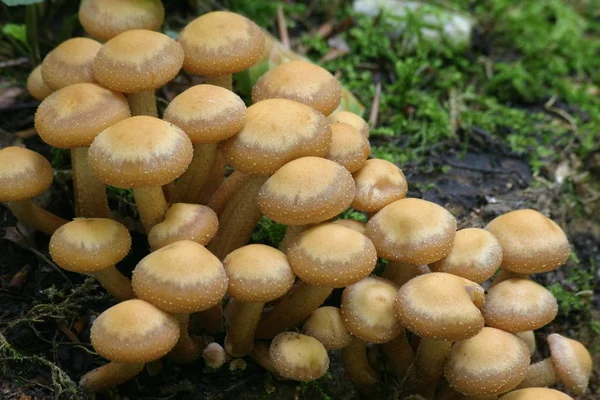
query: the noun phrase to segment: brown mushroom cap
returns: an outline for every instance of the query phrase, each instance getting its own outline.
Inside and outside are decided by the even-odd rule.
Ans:
[[[178,340],[180,331],[179,324],[174,317],[160,310],[151,304],[139,299],[134,299],[119,303],[100,314],[93,324],[91,330],[91,343],[95,350],[102,356],[112,361],[122,363],[146,363],[160,358],[165,355],[174,347]]]
[[[503,254],[502,267],[510,271],[527,274],[551,271],[566,263],[569,253],[569,245],[567,237],[561,228],[554,222],[535,210],[526,209],[509,212],[494,219],[484,228],[493,234],[502,246]]]
[[[333,224],[337,224],[351,229],[356,231],[364,235],[366,227],[366,223],[361,221],[350,219],[339,219],[332,222]]]
[[[527,388],[510,392],[499,398],[499,400],[567,400],[573,400],[573,398],[563,393],[553,389],[543,388]]]
[[[519,332],[514,334],[526,343],[529,349],[530,357],[531,355],[532,357],[535,352],[536,348],[536,341],[535,336],[533,331],[525,331],[523,332]]]
[[[344,123],[335,123],[331,124],[332,134],[332,138],[331,147],[326,158],[338,163],[353,173],[360,169],[364,164],[371,152],[370,145],[368,139],[363,136],[353,127]]]
[[[356,185],[356,196],[351,206],[357,210],[368,212],[377,212],[387,205],[406,196],[408,189],[407,181],[401,169],[394,164],[388,161],[379,159],[371,159],[366,161],[362,167],[354,173],[353,177]]]
[[[55,90],[77,83],[92,82],[96,80],[93,73],[93,62],[103,45],[96,41],[88,38],[72,38],[62,43],[53,50],[44,58],[41,71],[43,79],[47,86]]]
[[[550,349],[552,361],[556,371],[562,383],[579,395],[583,395],[587,388],[592,371],[593,363],[589,352],[584,345],[579,342],[555,333],[548,336],[548,344]]]
[[[27,89],[31,96],[38,100],[43,100],[51,94],[54,90],[48,87],[42,78],[41,71],[41,65],[36,66],[28,76],[26,85]]]
[[[53,180],[54,172],[49,162],[41,155],[25,148],[11,146],[0,149],[0,202],[12,202],[32,198],[42,193],[49,188]]]
[[[316,309],[306,321],[303,328],[305,334],[313,337],[323,344],[327,350],[340,349],[348,345],[352,338],[348,331],[344,325],[342,315],[340,309],[336,307],[326,306]]]
[[[329,122],[333,124],[339,122],[348,124],[352,126],[360,132],[364,137],[369,138],[369,127],[367,123],[364,119],[357,115],[351,112],[347,111],[337,111],[328,116]]]
[[[322,344],[313,337],[291,332],[285,332],[277,335],[272,341],[269,352],[271,358],[278,373],[285,378],[301,381],[309,381],[317,379],[323,376],[327,371],[329,367],[329,358],[326,350]]]

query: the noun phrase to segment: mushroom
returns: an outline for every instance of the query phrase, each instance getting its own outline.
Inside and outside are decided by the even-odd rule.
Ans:
[[[499,400],[538,400],[542,399],[547,400],[573,400],[573,398],[563,393],[553,389],[543,388],[529,388],[525,389],[516,390],[502,396]]]
[[[408,189],[407,181],[401,169],[394,164],[385,160],[377,159],[371,159],[366,161],[358,171],[354,172],[353,176],[356,186],[356,192],[352,207],[357,210],[371,213],[376,212],[394,201],[402,199],[406,196]]]
[[[530,355],[531,357],[535,353],[536,347],[536,343],[535,336],[533,331],[526,331],[522,332],[519,332],[514,334],[526,343],[529,349]]]
[[[399,261],[389,261],[382,275],[382,277],[395,283],[398,287],[402,286],[413,278],[431,272],[426,264],[421,265],[417,265],[406,263]]]
[[[41,71],[41,64],[32,70],[28,77],[26,85],[27,89],[31,96],[40,101],[44,100],[47,97],[55,91],[48,87],[42,78]]]
[[[352,337],[344,325],[341,311],[338,307],[325,306],[316,309],[305,322],[303,328],[305,334],[313,337],[323,344],[327,351],[331,350],[341,349],[348,345],[352,339]]]
[[[330,150],[326,158],[331,160],[343,166],[351,173],[353,173],[362,167],[371,153],[371,149],[368,139],[363,136],[353,127],[347,124],[340,123],[331,124],[332,134],[332,141]]]
[[[320,342],[312,337],[293,332],[284,332],[276,336],[272,341],[269,352],[275,368],[280,375],[286,378],[298,381],[310,381],[315,380],[323,376],[327,371],[329,367],[329,358],[326,350]]]
[[[339,219],[332,222],[332,223],[341,225],[342,226],[352,229],[362,234],[364,234],[366,229],[366,222],[350,219]]]
[[[208,367],[216,370],[220,368],[227,360],[227,354],[224,348],[220,344],[213,342],[206,346],[206,347],[203,351],[203,358],[205,363]]]
[[[53,90],[57,90],[70,85],[78,83],[86,83],[95,82],[96,80],[93,74],[93,63],[95,58],[102,47],[100,43],[92,39],[86,38],[72,38],[63,42],[53,50],[47,54],[42,63],[42,67],[41,72],[44,83]]]
[[[352,126],[360,132],[365,138],[369,138],[369,127],[367,122],[362,118],[360,116],[349,111],[337,111],[327,116],[331,124],[340,122],[348,124]]]

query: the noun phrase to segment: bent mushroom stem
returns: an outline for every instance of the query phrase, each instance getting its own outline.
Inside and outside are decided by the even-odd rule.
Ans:
[[[95,278],[106,290],[106,291],[118,301],[123,301],[136,298],[132,288],[131,281],[127,278],[115,267],[111,267],[100,271],[88,273],[89,275]]]
[[[154,89],[149,91],[144,91],[136,93],[131,93],[127,94],[127,97],[131,112],[131,116],[148,115],[146,116],[158,117],[158,115]]]
[[[180,336],[178,342],[168,355],[169,359],[179,363],[187,363],[192,362],[201,357],[205,346],[204,340],[200,337],[191,337],[189,334],[189,314],[173,314],[179,322],[180,326]]]
[[[194,144],[194,152],[192,161],[188,168],[178,180],[175,192],[174,202],[179,202],[193,204],[198,204],[202,196],[204,187],[213,171],[213,166],[215,162],[217,153],[217,143],[211,143],[207,144]]]
[[[274,363],[270,355],[270,351],[269,345],[265,342],[256,342],[254,345],[252,350],[249,355],[262,367],[270,373],[272,374],[275,379],[280,380],[287,380],[283,377],[277,372]]]
[[[253,347],[254,333],[260,319],[265,302],[247,302],[235,301],[232,305],[233,308],[225,341],[225,348],[228,353],[235,357],[242,357],[250,353]]]
[[[391,368],[396,374],[399,377],[404,377],[407,373],[414,360],[414,353],[408,341],[404,328],[401,333],[397,337],[386,343],[381,344],[380,347],[387,361]]]
[[[89,168],[87,156],[89,147],[80,147],[71,149],[71,154],[76,207],[76,214],[78,217],[95,218],[110,218],[110,212],[104,183],[94,176]]]
[[[163,221],[168,207],[164,194],[161,187],[152,187],[150,188],[134,188],[133,191],[135,201],[140,217],[141,221],[146,232],[149,232],[153,226]]]
[[[342,349],[342,357],[344,368],[349,379],[359,392],[368,398],[374,398],[376,385],[379,381],[378,373],[370,366],[367,356],[367,343],[357,338],[353,338],[349,345]]]
[[[33,228],[46,234],[51,235],[60,227],[68,222],[68,221],[53,214],[41,208],[35,204],[29,199],[11,202],[6,203],[16,218],[23,223]]]
[[[558,377],[553,362],[551,358],[548,358],[537,363],[530,365],[530,366],[524,379],[516,388],[519,389],[533,387],[548,387],[558,382]]]
[[[452,345],[450,341],[426,338],[422,338],[413,363],[413,367],[408,373],[405,388],[409,392],[419,394],[426,398],[433,398],[436,388],[444,373],[444,366],[450,352]]]
[[[85,374],[80,381],[80,386],[87,392],[98,392],[115,386],[130,380],[141,372],[144,367],[144,363],[122,363],[110,362]]]
[[[206,83],[209,84],[216,86],[219,86],[229,90],[232,90],[232,77],[231,73],[226,75],[214,76],[206,76]]]
[[[198,200],[197,200],[199,204],[206,205],[208,204],[215,193],[222,183],[223,183],[226,172],[226,168],[227,164],[224,158],[218,150],[216,156],[211,172],[210,172],[208,180],[205,183],[203,187],[202,194]]]

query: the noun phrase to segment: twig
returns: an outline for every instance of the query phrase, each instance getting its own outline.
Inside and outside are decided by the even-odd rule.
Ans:
[[[289,36],[283,6],[279,3],[277,10],[277,15],[278,29],[281,42],[285,49],[290,50],[290,45]]]
[[[451,137],[456,137],[458,127],[459,109],[459,101],[457,93],[455,89],[451,89],[449,92],[449,96],[450,118],[450,129]]]
[[[47,257],[42,253],[32,247],[30,247],[27,249],[44,261],[48,264],[54,269],[66,280],[71,287],[72,288],[76,287],[74,285],[65,273],[55,264]]]
[[[21,57],[19,58],[10,60],[0,61],[0,69],[7,68],[9,68],[23,65],[28,63],[29,61],[30,60],[26,57]]]
[[[369,118],[369,124],[371,128],[372,128],[376,127],[378,118],[379,107],[380,103],[381,91],[381,82],[378,82],[376,86],[371,110]]]

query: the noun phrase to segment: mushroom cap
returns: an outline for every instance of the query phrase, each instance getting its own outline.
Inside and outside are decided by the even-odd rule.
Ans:
[[[217,304],[224,297],[228,283],[228,278],[219,259],[198,243],[188,240],[181,240],[153,252],[141,260],[133,271],[132,282],[133,289],[137,296],[168,312],[186,314],[203,311]]]
[[[47,54],[42,63],[42,68],[41,72],[43,80],[48,87],[55,90],[77,83],[92,82],[96,80],[93,73],[93,62],[103,45],[93,39],[85,38],[72,38],[63,42],[53,50]]]
[[[247,109],[247,119],[239,133],[221,143],[220,148],[223,155],[229,164],[238,171],[251,174],[271,175],[289,161],[306,156],[313,156],[324,157],[330,149],[332,135],[330,126],[325,117],[318,112],[305,105],[285,99],[269,99],[254,104]]]
[[[62,88],[48,96],[39,106],[35,115],[35,126],[38,133],[44,141],[52,146],[67,149],[90,146],[95,137],[105,129],[126,118],[131,116],[127,99],[121,94],[92,83],[79,83]]]
[[[386,259],[404,262],[417,265],[432,263],[448,255],[451,250],[456,232],[456,219],[446,210],[437,204],[424,200],[412,198],[405,198],[394,202],[384,207],[368,221],[366,228],[366,236],[372,240],[376,247],[379,256]]]
[[[135,116],[121,121],[101,132],[94,140],[89,149],[88,158],[90,169],[100,180],[109,185],[122,188],[139,188],[161,186],[173,181],[185,171],[192,160],[193,152],[192,144],[189,138],[181,129],[169,123],[153,117],[145,116]]]
[[[536,347],[536,343],[535,336],[533,331],[523,331],[525,332],[521,332],[515,333],[515,335],[525,342],[528,347],[530,355],[531,357],[535,353]]]
[[[589,352],[584,345],[577,341],[565,337],[559,334],[550,334],[547,339],[551,354],[552,361],[560,380],[568,388],[578,395],[583,395],[588,385],[592,370],[593,364],[592,359]]]
[[[306,321],[303,328],[305,334],[313,337],[323,344],[326,350],[340,349],[346,347],[352,339],[352,337],[344,325],[341,311],[338,307],[325,306],[316,309]]]
[[[312,337],[293,332],[285,332],[277,335],[272,342],[269,351],[270,356],[273,361],[277,373],[286,378],[298,381],[311,381],[322,377],[327,371],[329,367],[329,358],[325,347],[316,339]]]
[[[43,81],[41,73],[41,64],[32,70],[28,77],[26,85],[27,89],[31,96],[40,101],[43,100],[51,94],[54,90],[47,86],[45,82]]]
[[[115,91],[126,93],[134,93],[154,90],[164,85],[173,79],[180,71],[184,56],[182,48],[176,41],[161,33],[148,30],[138,29],[123,32],[106,42],[95,59],[93,65],[93,71],[95,79],[104,86]]]
[[[366,227],[366,222],[350,219],[337,219],[339,220],[332,221],[332,223],[346,227],[356,231],[364,235]]]
[[[205,84],[191,87],[174,98],[166,108],[163,118],[183,129],[194,143],[215,143],[229,138],[239,132],[244,125],[246,118],[246,107],[241,98],[231,91],[221,87]]]
[[[304,157],[292,161],[283,166],[265,182],[258,195],[258,203],[261,211],[275,222],[288,225],[303,225],[321,222],[334,217],[350,206],[354,195],[355,187],[350,173],[343,167],[332,161],[315,157]]]
[[[382,278],[369,276],[356,283],[346,287],[343,292],[341,303],[341,313],[344,320],[344,324],[350,333],[366,342],[377,343],[385,343],[390,341],[400,334],[403,329],[395,315],[394,310],[395,299],[399,288],[394,283]]]
[[[79,273],[87,273],[100,271],[107,268],[113,267],[127,255],[131,247],[131,237],[126,227],[113,220],[101,218],[78,218],[58,228],[50,239],[49,250],[52,259],[62,268],[69,271]]]
[[[91,332],[91,343],[95,350],[102,356],[114,362],[123,363],[146,363],[160,358],[168,353],[175,345],[179,339],[180,329],[178,321],[172,316],[157,308],[151,304],[139,299],[131,299],[111,307],[99,315],[92,325]]]
[[[478,396],[502,394],[516,387],[526,376],[530,361],[529,351],[527,346],[524,342],[514,335],[495,328],[485,327],[474,337],[455,343],[452,348],[445,365],[445,377],[455,390],[468,396]]]
[[[430,265],[431,270],[437,272],[445,272],[460,276],[475,282],[481,283],[493,276],[502,263],[502,248],[494,236],[489,232],[485,230],[476,228],[468,228],[457,231],[452,248],[449,254],[442,259],[435,262]]]
[[[363,235],[351,229],[332,223],[325,223],[310,228],[298,234],[288,248],[287,255],[292,269],[297,276],[307,284],[335,288],[341,288],[359,281],[369,275],[375,267],[377,259],[375,248],[371,242]]]
[[[180,33],[178,40],[185,53],[184,69],[190,73],[207,76],[217,76],[231,74],[245,70],[257,63],[265,50],[265,38],[260,28],[252,21],[238,14],[221,11],[207,13],[190,22]]]
[[[553,221],[537,211],[528,209],[509,212],[496,218],[484,228],[491,232],[497,239],[502,247],[503,253],[502,267],[510,271],[527,274],[545,272],[553,270],[564,264],[569,256],[569,242],[563,230]]]
[[[541,400],[539,399],[548,400],[573,400],[573,398],[563,393],[553,389],[545,388],[526,388],[513,391],[499,398],[499,400]]]
[[[369,127],[367,122],[360,116],[349,111],[337,111],[328,116],[328,119],[331,124],[340,122],[348,124],[352,126],[360,132],[364,137],[369,138]]]
[[[408,189],[407,181],[401,169],[394,164],[388,161],[380,159],[371,159],[366,161],[360,169],[353,174],[356,186],[356,194],[352,206],[356,210],[368,212],[377,212],[387,205],[406,196]]]
[[[274,248],[260,244],[252,244],[240,248],[228,254],[222,263],[229,278],[228,294],[242,302],[265,302],[278,299],[288,292],[294,284],[295,276],[291,269],[285,254]]]
[[[370,145],[368,139],[363,136],[353,127],[344,123],[331,123],[332,135],[332,139],[331,146],[326,158],[338,163],[348,169],[350,173],[354,173],[362,167],[369,156],[371,152]]]
[[[164,21],[165,11],[161,0],[82,0],[79,10],[79,20],[86,32],[91,36],[102,41],[107,41],[125,31],[137,29],[158,30]]]
[[[546,325],[556,317],[558,310],[557,301],[550,291],[537,283],[527,279],[508,279],[490,288],[486,296],[486,302],[482,311],[487,325],[509,332],[515,333],[538,329]]]
[[[446,273],[431,273],[415,277],[399,288],[395,303],[395,313],[401,324],[419,336],[424,338],[441,339],[453,341],[466,339],[475,335],[484,327],[484,319],[480,311],[483,301],[483,288],[474,282]]]
[[[54,172],[49,162],[41,155],[28,149],[12,146],[0,149],[0,202],[10,202],[28,199],[32,198],[42,193],[49,188],[53,180]]]
[[[332,113],[339,106],[341,99],[341,86],[333,75],[323,68],[310,62],[302,60],[294,60],[280,65],[262,75],[253,88],[252,97],[253,102],[274,98],[285,98],[305,104],[315,109],[326,116]]]

